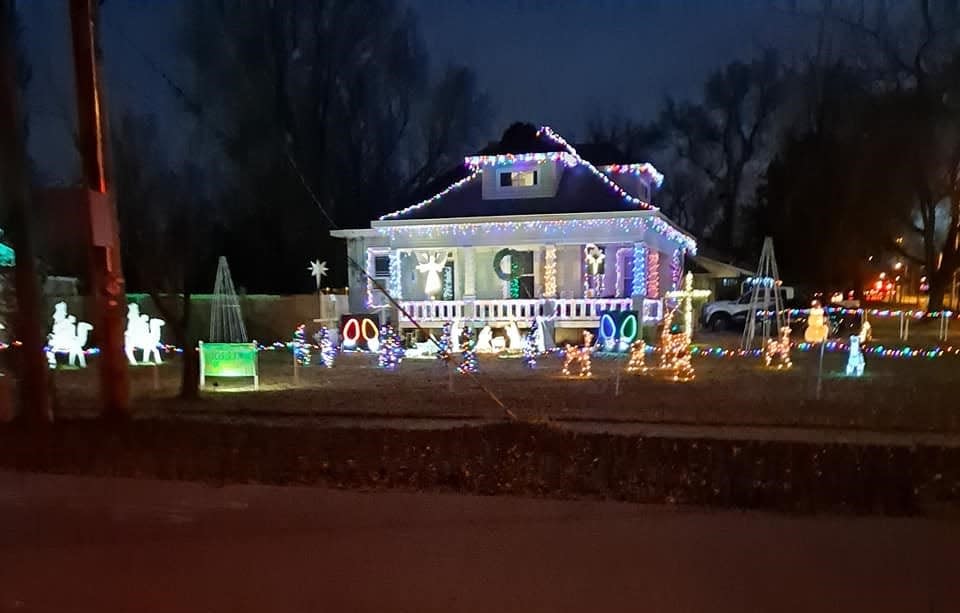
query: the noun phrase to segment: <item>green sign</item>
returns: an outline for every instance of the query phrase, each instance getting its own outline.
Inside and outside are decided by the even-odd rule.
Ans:
[[[254,387],[258,389],[258,353],[255,343],[206,343],[200,342],[199,346],[200,358],[200,387],[204,386],[206,377],[252,377],[254,381]]]

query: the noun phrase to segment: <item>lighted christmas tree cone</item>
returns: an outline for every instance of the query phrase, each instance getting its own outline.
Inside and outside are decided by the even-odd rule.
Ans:
[[[646,364],[646,354],[647,344],[641,339],[632,343],[630,350],[630,355],[626,370],[628,374],[642,375],[647,374],[649,370]]]
[[[465,330],[464,336],[460,343],[463,350],[461,356],[461,361],[457,369],[460,374],[478,373],[479,366],[475,348],[475,344],[470,335]]]
[[[452,354],[451,348],[452,342],[452,322],[448,321],[443,326],[440,339],[437,341],[438,346],[436,354],[436,359],[443,361],[450,361]]]
[[[295,361],[298,366],[303,367],[309,366],[311,362],[311,348],[306,339],[306,325],[300,324],[295,330],[293,336],[292,348]]]
[[[405,354],[402,340],[399,335],[389,323],[384,325],[381,331],[381,342],[378,352],[378,367],[388,370],[394,370],[399,367]]]

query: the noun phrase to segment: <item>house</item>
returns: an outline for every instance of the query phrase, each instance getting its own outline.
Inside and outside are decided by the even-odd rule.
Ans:
[[[592,162],[550,128],[517,124],[505,133],[503,140],[464,160],[463,167],[446,177],[447,182],[423,200],[372,221],[369,228],[332,231],[332,235],[346,240],[349,257],[363,266],[376,283],[358,270],[349,275],[352,312],[379,312],[403,328],[415,327],[410,317],[426,328],[435,328],[452,319],[470,324],[503,327],[513,322],[523,328],[538,316],[558,329],[596,327],[603,312],[636,310],[645,322],[659,321],[663,313],[663,295],[680,284],[686,254],[696,254],[696,240],[673,224],[650,201],[664,178],[650,163],[612,163],[602,147],[593,147]],[[396,311],[376,285],[382,285],[410,316]]]
[[[689,258],[687,262],[687,269],[693,273],[695,289],[705,289],[711,291],[711,300],[735,300],[743,294],[743,286],[747,279],[754,276],[754,272],[723,260],[719,257],[709,257],[703,253],[699,253]]]

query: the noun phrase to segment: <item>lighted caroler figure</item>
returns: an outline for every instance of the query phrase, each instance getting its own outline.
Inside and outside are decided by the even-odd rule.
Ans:
[[[823,342],[827,339],[829,329],[825,320],[825,312],[818,301],[814,301],[810,309],[804,336],[805,341],[809,343],[819,343]]]

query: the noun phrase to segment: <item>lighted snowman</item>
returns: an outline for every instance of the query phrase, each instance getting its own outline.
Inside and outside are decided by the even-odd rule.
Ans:
[[[804,333],[805,341],[809,343],[819,343],[823,342],[827,339],[829,329],[825,320],[825,312],[818,301],[814,301],[808,315],[807,326]]]

